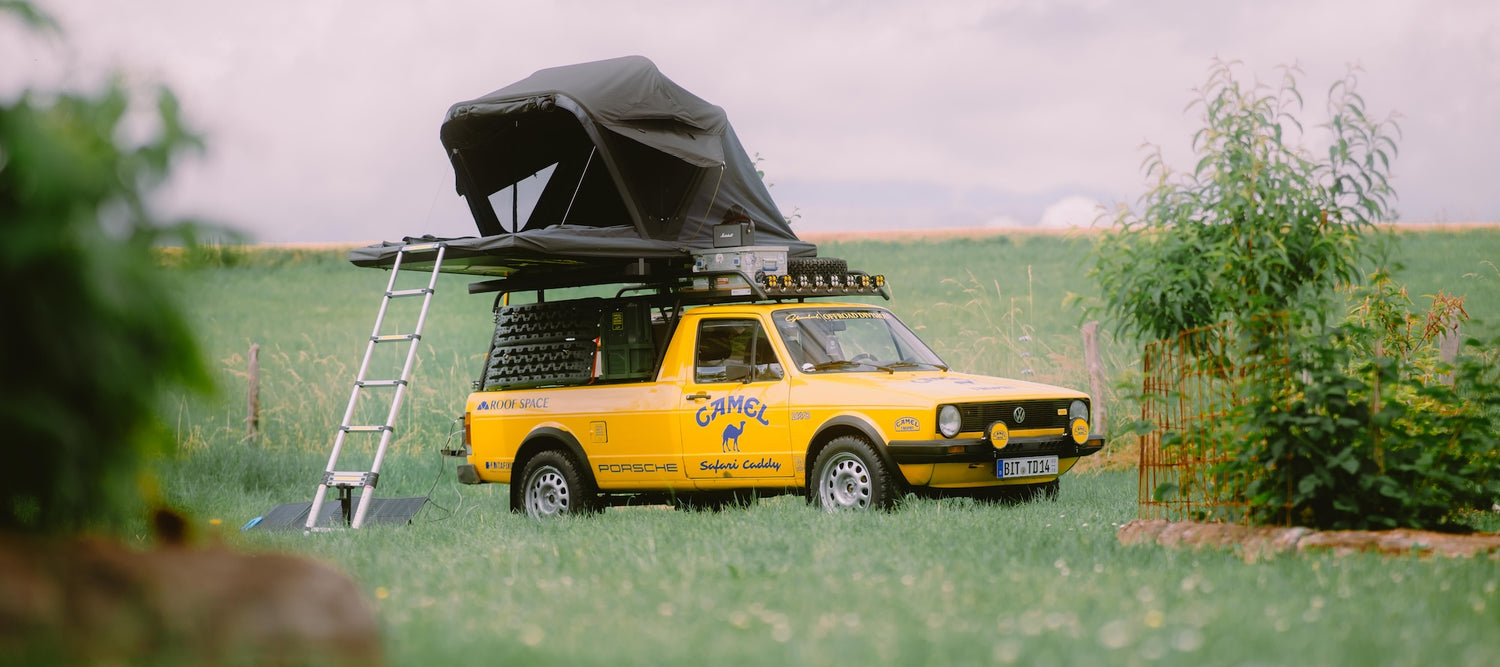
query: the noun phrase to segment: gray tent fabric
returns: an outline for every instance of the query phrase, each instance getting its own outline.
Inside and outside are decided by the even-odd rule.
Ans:
[[[546,69],[482,97],[452,105],[439,135],[455,169],[457,192],[466,198],[481,234],[523,233],[557,225],[591,227],[633,226],[641,238],[677,242],[690,247],[712,247],[712,227],[737,207],[755,223],[757,243],[790,246],[792,256],[815,256],[815,247],[797,239],[772,199],[721,108],[707,102],[666,78],[651,61],[639,55]],[[506,229],[490,197],[549,168],[552,172],[528,217]]]
[[[407,243],[422,243],[441,241],[447,246],[442,270],[446,272],[505,277],[530,269],[567,269],[606,262],[622,265],[635,260],[667,260],[672,263],[690,260],[690,250],[680,243],[640,238],[634,228],[619,226],[594,228],[572,227],[554,227],[513,234],[445,239],[431,237],[409,238],[401,242],[388,242],[352,249],[349,260],[357,266],[375,268],[390,267],[398,248]],[[423,254],[402,263],[404,268],[430,271],[432,254]]]
[[[690,263],[692,250],[713,248],[714,225],[730,220],[748,220],[755,226],[754,245],[787,247],[790,257],[816,257],[816,246],[795,237],[722,110],[675,84],[644,57],[630,56],[542,70],[482,97],[452,105],[440,129],[440,139],[454,167],[456,191],[467,200],[480,236],[441,240],[449,246],[442,269],[446,272],[509,277],[593,268],[605,270],[624,262],[652,260],[653,270],[679,270]],[[353,250],[349,259],[358,266],[391,267],[401,243],[383,243]],[[523,187],[531,188],[524,217],[518,200]]]

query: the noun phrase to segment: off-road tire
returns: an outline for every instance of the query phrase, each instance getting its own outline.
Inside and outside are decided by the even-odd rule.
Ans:
[[[510,497],[512,511],[526,514],[530,519],[542,520],[567,515],[582,515],[597,512],[597,490],[589,479],[581,474],[571,456],[559,450],[549,450],[538,453],[527,461],[519,480],[513,480]]]
[[[838,258],[813,257],[815,258],[792,258],[788,260],[787,269],[789,275],[795,276],[806,275],[813,276],[818,275],[827,276],[834,275],[843,276],[849,273],[846,260]]]
[[[817,456],[809,486],[809,502],[827,512],[890,509],[900,495],[900,490],[891,472],[870,443],[863,438],[854,436],[841,436],[831,441]]]

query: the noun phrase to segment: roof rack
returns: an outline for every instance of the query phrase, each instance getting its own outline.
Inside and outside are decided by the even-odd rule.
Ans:
[[[859,296],[879,296],[887,300],[891,299],[884,276],[851,270],[840,274],[763,275],[756,277],[744,271],[731,270],[676,273],[657,276],[641,275],[637,273],[590,270],[581,270],[567,273],[552,273],[542,276],[520,276],[469,283],[468,290],[471,294],[499,292],[519,292],[613,284],[626,284],[619,292],[653,290],[661,294],[679,296],[683,302],[697,304],[800,300],[815,298]]]

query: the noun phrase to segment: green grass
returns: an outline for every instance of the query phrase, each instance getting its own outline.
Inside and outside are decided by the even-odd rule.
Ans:
[[[179,456],[159,468],[162,494],[233,546],[304,553],[334,562],[355,577],[377,607],[392,664],[765,664],[769,663],[1026,664],[1494,664],[1500,661],[1500,570],[1495,561],[1290,555],[1249,565],[1229,551],[1180,552],[1118,545],[1114,529],[1136,515],[1134,472],[1068,476],[1059,502],[981,506],[965,501],[911,500],[890,514],[828,517],[790,496],[714,515],[641,508],[541,525],[508,514],[504,486],[461,487],[438,452],[451,430],[490,333],[489,297],[465,294],[463,277],[444,277],[430,318],[417,375],[381,478],[381,496],[431,495],[433,504],[413,525],[309,536],[235,529],[276,504],[310,500],[345,402],[387,274],[352,267],[337,257],[249,253],[220,265],[183,271],[182,290],[221,388],[215,396],[171,401],[163,408],[163,426],[179,440]],[[1066,293],[1093,294],[1085,273],[1087,240],[1036,236],[957,242],[824,244],[823,253],[891,277],[896,297],[889,305],[950,361],[981,372],[1008,372],[1030,363],[1038,378],[1076,378],[1082,310],[1061,307]],[[1415,296],[1441,288],[1469,295],[1469,314],[1490,320],[1500,309],[1500,275],[1482,262],[1500,257],[1500,231],[1403,234],[1401,279]],[[259,442],[244,439],[246,348],[261,344],[263,424]],[[1111,340],[1105,354],[1114,375],[1125,376],[1134,360],[1131,346]],[[350,462],[369,452],[355,442]]]

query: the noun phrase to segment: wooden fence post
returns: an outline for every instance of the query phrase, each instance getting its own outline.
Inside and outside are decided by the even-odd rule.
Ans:
[[[260,417],[259,389],[260,383],[260,373],[258,355],[260,347],[258,343],[252,343],[249,347],[247,377],[248,384],[247,391],[247,438],[253,442],[258,440],[258,433]]]
[[[1460,330],[1460,323],[1454,322],[1451,327],[1439,334],[1438,343],[1440,357],[1444,362],[1452,364],[1457,358],[1462,338]],[[1441,381],[1451,386],[1455,383],[1452,374],[1444,374],[1440,376]]]
[[[1103,434],[1107,432],[1105,396],[1106,380],[1098,343],[1099,321],[1090,321],[1083,326],[1082,333],[1085,351],[1086,368],[1089,376],[1093,411],[1092,417],[1094,434]]]

